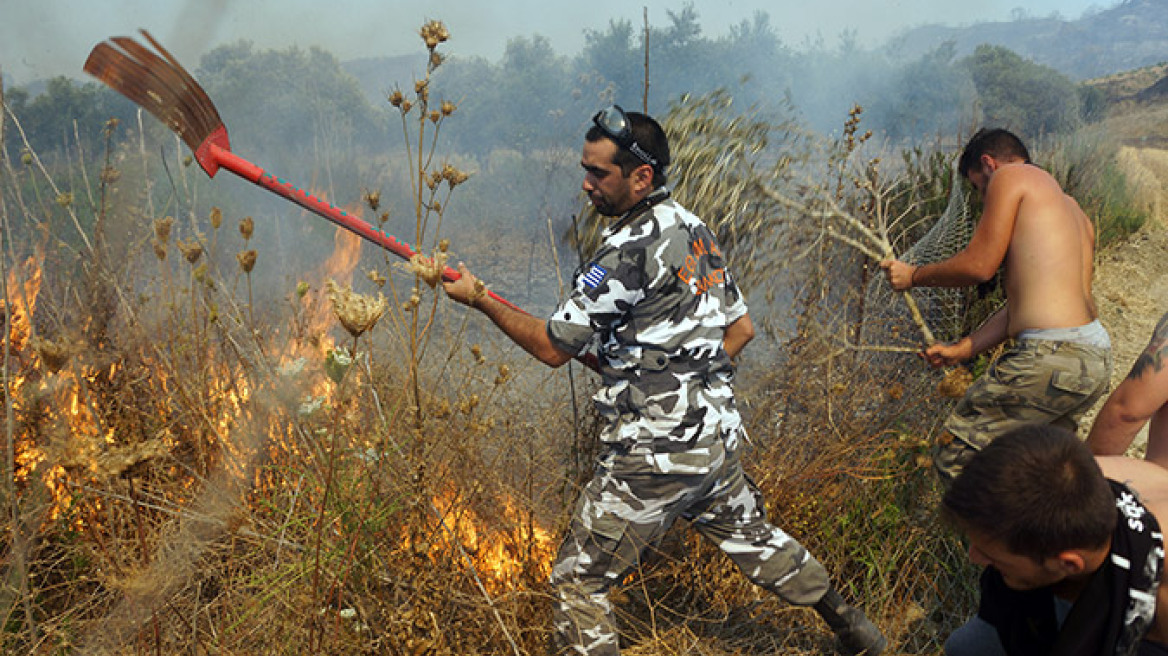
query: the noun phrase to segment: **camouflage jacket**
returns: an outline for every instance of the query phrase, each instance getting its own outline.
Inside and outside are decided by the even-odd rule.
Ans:
[[[598,410],[609,421],[600,438],[629,455],[642,455],[654,471],[702,471],[712,445],[734,449],[741,423],[732,392],[733,366],[722,345],[726,326],[748,313],[743,297],[728,270],[713,234],[699,218],[670,199],[623,217],[605,230],[603,241],[592,260],[583,265],[575,278],[573,291],[549,319],[547,331],[552,342],[565,351],[579,353],[595,343],[604,385],[594,397]]]

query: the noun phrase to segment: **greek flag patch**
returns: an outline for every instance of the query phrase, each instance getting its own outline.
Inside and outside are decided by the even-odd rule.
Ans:
[[[597,264],[593,264],[587,272],[582,276],[582,281],[587,288],[594,288],[600,284],[605,278],[608,272],[604,268]]]

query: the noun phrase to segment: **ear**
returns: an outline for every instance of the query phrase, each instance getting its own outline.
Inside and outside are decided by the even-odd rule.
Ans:
[[[1087,560],[1085,556],[1081,551],[1075,550],[1069,550],[1061,552],[1049,560],[1056,570],[1068,577],[1073,577],[1085,573],[1087,569]]]
[[[652,186],[654,174],[653,168],[647,164],[642,164],[632,171],[633,189],[634,193],[638,195],[645,194],[652,190]]]
[[[979,160],[984,172],[994,172],[999,165],[997,161],[992,155],[986,154],[982,154]]]

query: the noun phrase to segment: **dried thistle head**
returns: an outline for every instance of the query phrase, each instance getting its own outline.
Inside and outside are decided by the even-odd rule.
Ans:
[[[355,293],[348,286],[342,287],[330,279],[326,284],[330,300],[333,306],[334,314],[349,333],[355,338],[374,327],[389,306],[386,300],[380,293],[375,297]]]
[[[217,207],[212,207],[209,218],[212,228],[217,230],[221,226],[222,220],[222,211]]]
[[[189,241],[178,241],[177,245],[184,257],[190,264],[194,264],[199,261],[203,253],[203,248],[201,244],[195,240]]]
[[[440,21],[432,20],[425,23],[420,30],[419,34],[425,43],[427,48],[432,51],[441,43],[445,42],[451,37],[445,25]]]
[[[480,299],[488,295],[486,284],[480,279],[476,278],[474,282],[474,287],[470,301],[472,307]]]
[[[443,253],[447,253],[450,245],[449,239],[443,238],[438,242],[438,248],[439,252]]]
[[[412,108],[413,104],[408,100],[404,100],[399,104],[399,109],[403,115],[408,114]]]
[[[236,257],[241,269],[246,273],[250,273],[253,269],[256,263],[257,257],[257,250],[247,250],[238,253]]]
[[[511,376],[511,372],[509,368],[506,364],[500,364],[498,367],[498,374],[494,381],[495,386],[501,385],[508,381]]]
[[[387,95],[387,99],[390,104],[394,107],[400,107],[405,100],[404,95],[400,90],[396,89]]]
[[[947,372],[942,380],[938,385],[938,393],[947,398],[960,398],[964,396],[967,390],[974,380],[971,372],[965,367],[959,366],[951,369]]]
[[[445,268],[449,253],[443,252],[436,252],[431,258],[419,253],[410,258],[407,263],[396,263],[398,267],[417,276],[433,289],[442,280],[442,274]]]
[[[471,353],[475,360],[477,364],[481,364],[485,362],[485,357],[483,356],[481,346],[477,344],[473,344],[470,348]]]
[[[250,240],[254,231],[254,220],[249,215],[240,221],[239,228],[242,237],[246,240]]]
[[[477,408],[480,403],[480,397],[476,394],[472,394],[463,399],[459,405],[459,409],[465,414],[469,414]]]
[[[168,253],[167,244],[159,239],[154,239],[152,242],[153,251],[159,261],[165,261]]]
[[[443,101],[440,107],[443,115],[448,116],[455,112],[456,106],[453,102],[449,101]]]
[[[74,194],[71,192],[62,192],[56,195],[55,201],[61,208],[68,208],[74,203]]]
[[[432,70],[437,68],[441,66],[445,61],[446,57],[440,53],[436,51],[431,51],[429,59],[429,68]]]
[[[372,211],[376,212],[380,206],[381,194],[380,190],[364,190],[363,199]]]
[[[441,119],[443,115],[440,111],[436,110],[431,110],[428,117],[432,123],[437,124]]]
[[[366,272],[366,277],[372,282],[379,287],[384,287],[387,281],[387,277],[375,269],[371,269]]]
[[[449,164],[445,164],[441,173],[442,177],[448,184],[451,189],[469,180],[470,174],[464,172]]]
[[[162,219],[158,219],[153,222],[153,226],[156,239],[165,245],[169,240],[170,233],[175,220],[173,216],[168,216]]]

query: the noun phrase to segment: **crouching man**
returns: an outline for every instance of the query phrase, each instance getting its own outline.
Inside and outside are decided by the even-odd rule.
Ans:
[[[1047,424],[1020,427],[993,441],[972,458],[942,499],[942,515],[968,538],[969,559],[983,567],[978,615],[949,637],[944,652],[952,656],[1134,655],[1168,654],[1168,588],[1160,584],[1165,550],[1156,516],[1168,517],[1168,470],[1148,461],[1119,457],[1094,457],[1089,449],[1070,432]]]

